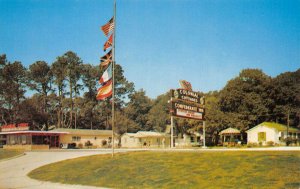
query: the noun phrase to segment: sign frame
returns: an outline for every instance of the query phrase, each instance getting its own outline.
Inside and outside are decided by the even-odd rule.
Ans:
[[[174,116],[189,119],[193,119],[202,121],[206,119],[204,117],[205,113],[205,109],[202,107],[197,106],[195,105],[191,105],[187,103],[185,103],[181,101],[171,101],[171,108],[170,112],[172,116]],[[186,114],[186,116],[184,115],[182,114]],[[180,114],[182,115],[179,115]]]
[[[201,105],[205,105],[205,100],[204,96],[201,96],[199,92],[195,92],[184,89],[172,89],[171,92],[172,98],[180,100],[189,102],[191,103],[195,103]]]

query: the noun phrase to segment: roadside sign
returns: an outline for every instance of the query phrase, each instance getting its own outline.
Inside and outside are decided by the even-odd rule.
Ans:
[[[191,105],[183,102],[177,101],[172,101],[171,104],[172,102],[171,107],[172,105],[171,111],[172,115],[179,117],[188,118],[196,119],[199,120],[203,120],[204,116],[204,108],[196,106],[197,105]]]
[[[196,92],[192,91],[192,87],[191,83],[185,80],[181,80],[179,81],[181,88],[179,89],[171,90],[171,100],[169,101],[171,104],[170,115],[171,113],[171,148],[175,147],[174,146],[173,134],[173,126],[174,122],[173,118],[174,116],[179,117],[190,119],[194,119],[203,121],[204,146],[205,148],[205,125],[204,112],[205,98],[198,92]]]
[[[185,110],[180,109],[176,109],[176,114],[175,116],[186,118],[201,120],[203,120],[203,113],[196,112]]]
[[[191,91],[184,89],[177,89],[175,90],[171,90],[172,97],[175,99],[177,99],[190,102],[195,103],[202,105],[206,104],[205,103],[204,97],[199,94],[201,93]]]

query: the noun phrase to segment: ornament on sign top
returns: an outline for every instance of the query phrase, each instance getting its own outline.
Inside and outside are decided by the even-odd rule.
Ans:
[[[182,88],[186,90],[192,91],[192,87],[191,83],[185,80],[179,80],[179,83]]]

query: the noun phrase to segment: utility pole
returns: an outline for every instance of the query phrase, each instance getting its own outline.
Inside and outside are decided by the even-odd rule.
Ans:
[[[171,112],[171,128],[170,126],[171,133],[170,131],[171,137],[171,148],[174,148],[174,141],[173,136],[174,132],[173,134],[174,130],[173,132],[174,128],[174,117]],[[170,103],[172,103],[173,98],[171,96],[171,100]],[[174,109],[173,111],[175,111]]]
[[[172,115],[171,116],[171,148],[174,148],[174,138],[173,137],[174,133],[173,129],[174,131],[173,123],[174,125],[174,120],[172,119],[174,119]]]
[[[205,121],[203,121],[203,147],[201,148],[207,148],[206,146],[205,135],[205,131],[206,133],[205,128]]]
[[[290,115],[290,110],[288,110],[287,114],[288,112],[287,117],[287,139],[289,136],[289,129]]]
[[[114,26],[113,35],[113,42],[112,55],[113,53],[112,59],[113,57],[112,64],[112,97],[112,157],[114,157],[114,143],[115,137],[114,139],[115,125],[115,50],[116,28],[116,0],[114,0]]]

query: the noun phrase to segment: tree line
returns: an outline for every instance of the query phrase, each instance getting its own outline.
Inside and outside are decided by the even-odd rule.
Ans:
[[[1,125],[25,122],[30,123],[32,129],[42,129],[46,130],[53,127],[60,128],[103,129],[111,129],[111,100],[97,101],[95,97],[99,86],[97,79],[102,74],[99,67],[86,63],[74,52],[69,51],[58,57],[51,65],[44,61],[36,61],[27,68],[19,61],[9,62],[5,54],[0,56],[0,99]],[[285,72],[273,78],[267,75],[258,69],[243,69],[238,76],[228,81],[225,87],[219,91],[213,91],[206,93],[200,93],[206,97],[205,113],[207,129],[213,141],[217,142],[219,131],[229,127],[234,127],[244,131],[264,121],[271,121],[286,124],[289,119],[289,125],[300,128],[300,68],[294,72]],[[124,71],[120,65],[116,64],[115,69],[115,84],[116,98],[115,102],[116,112],[116,129],[119,134],[127,132],[135,132],[141,130],[148,131],[153,130],[163,132],[167,131],[170,121],[170,105],[167,101],[171,98],[169,91],[151,100],[143,89],[136,90],[133,82],[128,81],[124,75]],[[202,123],[198,121],[178,118],[175,122],[176,134],[181,134],[202,129]]]

